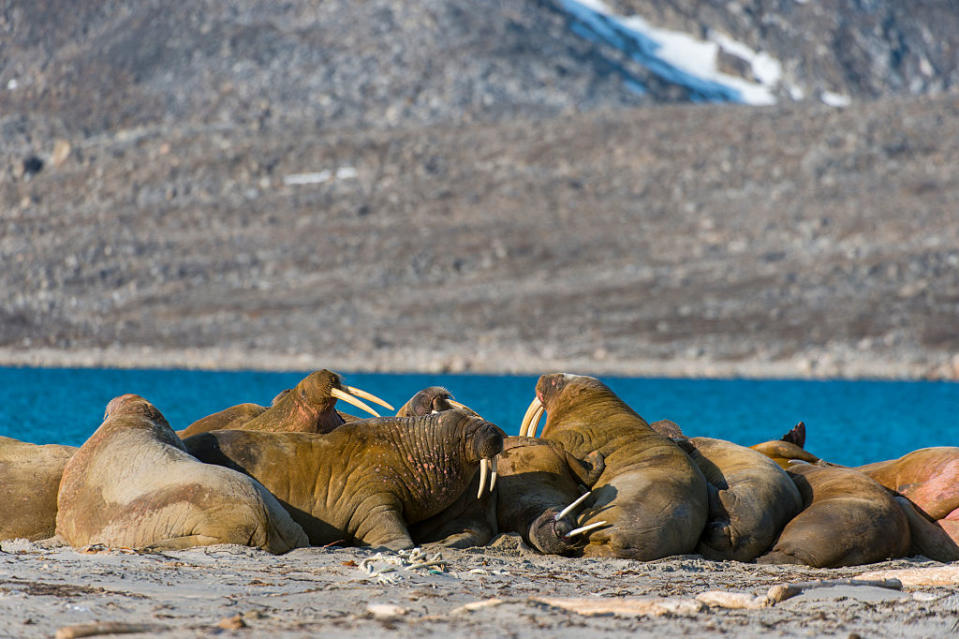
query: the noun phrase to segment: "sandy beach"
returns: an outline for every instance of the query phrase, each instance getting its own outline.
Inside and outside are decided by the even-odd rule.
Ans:
[[[391,552],[368,548],[305,548],[279,556],[240,546],[214,546],[164,553],[48,548],[19,539],[0,543],[0,637],[68,637],[109,630],[162,637],[243,636],[298,637],[419,636],[469,637],[696,636],[734,636],[942,637],[954,632],[959,622],[959,571],[948,565],[946,578],[928,579],[941,564],[918,557],[855,568],[819,569],[709,561],[693,554],[651,562],[565,558],[535,554],[514,535],[504,535],[482,549]],[[827,585],[871,572],[910,569],[928,583],[951,581],[951,585],[916,585],[902,577],[902,589],[859,585]],[[806,584],[801,593],[770,606],[762,598],[777,584]],[[751,609],[717,607],[711,591],[738,593],[738,603],[762,606]]]

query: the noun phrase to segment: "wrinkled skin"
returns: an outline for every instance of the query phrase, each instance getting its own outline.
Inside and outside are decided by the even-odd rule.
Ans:
[[[417,545],[435,545],[444,547],[465,548],[486,545],[497,532],[494,494],[486,490],[477,498],[480,474],[476,473],[468,487],[453,504],[436,515],[409,527],[410,535]],[[450,403],[453,395],[445,388],[434,386],[419,391],[397,411],[397,417],[423,416],[459,408]],[[473,410],[466,410],[471,415],[478,416]]]
[[[451,505],[461,496],[477,471],[480,459],[493,457],[501,450],[504,435],[499,427],[460,411],[448,411],[423,417],[369,419],[350,423],[324,435],[308,433],[272,433],[240,430],[206,433],[185,440],[188,450],[205,462],[230,466],[255,478],[275,494],[306,532],[313,546],[336,543],[381,546],[397,549],[414,547],[407,525],[428,519]]]
[[[547,554],[578,555],[582,545],[578,537],[565,537],[576,526],[576,512],[572,512],[557,521],[555,516],[584,493],[584,486],[594,484],[606,466],[598,455],[592,455],[589,463],[584,463],[572,457],[556,442],[525,437],[508,437],[498,458],[499,473],[496,516],[500,532],[518,532],[531,547]]]
[[[804,564],[815,567],[835,567],[865,564],[905,556],[911,548],[910,526],[906,515],[892,494],[872,479],[856,470],[798,462],[791,465],[789,471],[802,496],[805,509],[787,524],[771,551],[756,560],[761,563]]]
[[[708,559],[750,561],[769,549],[785,526],[803,507],[802,498],[793,480],[775,462],[759,452],[723,440],[701,437],[688,439],[688,452],[709,483],[709,518],[696,550]]]
[[[37,445],[0,436],[0,539],[25,538],[33,541],[52,537],[55,531],[57,507],[57,493],[64,467],[78,449],[72,446],[54,445]]]
[[[299,432],[322,433],[328,432],[353,419],[347,419],[335,410],[336,398],[331,395],[331,390],[335,388],[343,390],[342,380],[337,373],[325,369],[311,373],[293,388],[282,392],[275,397],[273,405],[246,421],[237,420],[230,424],[230,428],[274,432]],[[179,433],[182,439],[201,433],[224,428],[220,423],[223,419],[214,419],[219,413],[194,423]]]
[[[609,526],[592,531],[583,556],[612,556],[642,560],[652,560],[670,555],[688,553],[694,550],[707,519],[707,487],[702,473],[679,446],[667,437],[655,431],[635,412],[596,378],[562,374],[541,376],[535,393],[547,412],[542,438],[558,442],[574,457],[583,459],[592,454],[601,455],[606,467],[591,488],[593,493],[578,521],[579,526],[606,520]]]
[[[66,464],[57,497],[56,534],[75,548],[97,543],[113,547],[175,549],[221,543],[249,545],[279,554],[307,543],[306,535],[268,491],[250,478],[231,470],[201,463],[185,451],[182,443],[156,408],[138,395],[123,395],[110,402],[104,422]]]

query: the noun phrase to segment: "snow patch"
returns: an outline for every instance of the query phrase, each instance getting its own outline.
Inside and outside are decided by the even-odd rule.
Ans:
[[[767,105],[776,103],[774,91],[782,79],[782,64],[767,54],[758,52],[724,34],[711,34],[710,40],[701,40],[686,33],[654,27],[641,17],[636,15],[626,17],[615,14],[602,0],[559,0],[559,4],[575,21],[571,28],[575,33],[593,41],[613,47],[623,52],[661,78],[689,89],[695,99],[706,101],[729,101],[755,105]],[[754,81],[719,72],[717,60],[720,49],[749,63]]]
[[[358,176],[357,170],[353,167],[340,167],[334,171],[324,170],[317,172],[303,173],[287,175],[283,179],[283,184],[287,186],[296,185],[307,185],[324,183],[332,179],[352,179]]]
[[[838,108],[843,108],[849,106],[851,103],[851,97],[828,91],[823,91],[820,96],[821,101],[826,105]]]

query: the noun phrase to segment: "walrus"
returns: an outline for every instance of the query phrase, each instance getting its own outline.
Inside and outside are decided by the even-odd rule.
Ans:
[[[606,520],[608,526],[592,531],[583,556],[613,556],[642,560],[649,560],[694,551],[706,521],[708,509],[706,481],[702,473],[679,446],[653,428],[597,378],[557,373],[540,377],[536,386],[536,397],[530,405],[519,435],[535,436],[538,419],[545,409],[547,416],[542,437],[560,443],[567,452],[580,460],[595,452],[604,460],[605,468],[591,488],[592,492],[577,523],[582,526]]]
[[[787,524],[771,550],[757,558],[758,563],[789,564],[804,564],[815,567],[835,567],[865,564],[905,556],[911,548],[909,520],[894,496],[876,481],[856,470],[832,466],[823,466],[794,461],[787,471],[795,482],[803,499],[804,510]]]
[[[458,409],[424,416],[373,418],[346,424],[326,434],[238,430],[204,433],[184,440],[187,449],[203,461],[239,470],[258,480],[277,497],[306,532],[312,545],[325,545],[333,543],[379,546],[398,549],[414,547],[408,526],[432,517],[455,502],[468,486],[483,459],[490,459],[502,450],[504,434],[499,427]]]
[[[76,451],[77,447],[53,444],[38,445],[0,436],[0,539],[25,538],[32,541],[53,537],[56,528],[57,493],[64,467]]]
[[[709,500],[709,516],[696,550],[707,559],[749,561],[768,550],[786,525],[803,507],[802,498],[793,480],[776,462],[757,451],[724,440],[694,436],[681,444],[702,472],[708,482]]]
[[[480,472],[476,473],[468,486],[454,503],[430,518],[409,526],[409,532],[415,544],[462,548],[481,546],[489,542],[497,532],[496,523],[496,502],[493,490],[496,483],[496,471],[489,479],[489,490],[485,491],[490,466],[483,459]],[[478,417],[477,413],[465,405],[454,400],[452,394],[444,387],[432,386],[419,391],[397,410],[396,417],[423,416],[458,409]]]
[[[448,390],[439,386],[431,386],[419,391],[397,410],[396,416],[401,417],[423,415],[459,408],[477,416],[477,413],[464,404],[456,401]]]
[[[311,373],[293,388],[280,393],[269,408],[259,412],[247,421],[242,416],[256,411],[255,405],[246,404],[233,407],[199,420],[178,433],[184,438],[212,430],[221,430],[228,426],[232,429],[256,430],[275,432],[303,432],[326,433],[356,418],[335,411],[336,400],[340,399],[363,410],[376,417],[378,413],[359,398],[363,398],[392,410],[392,406],[383,400],[363,390],[343,384],[340,374],[325,369]]]
[[[526,437],[508,437],[499,456],[499,482],[496,497],[496,520],[500,532],[518,532],[527,544],[543,553],[562,555],[576,555],[580,553],[584,534],[607,525],[604,520],[579,528],[576,523],[576,511],[590,495],[583,487],[595,484],[606,465],[598,454],[593,454],[586,463],[571,456],[557,442]]]
[[[98,544],[113,547],[176,549],[220,543],[229,543],[253,546],[278,554],[308,543],[306,535],[271,494],[257,482],[242,474],[229,469],[202,463],[188,453],[159,410],[140,396],[127,394],[113,399],[108,405],[104,421],[65,465],[57,497],[56,534],[67,543],[76,547]]]

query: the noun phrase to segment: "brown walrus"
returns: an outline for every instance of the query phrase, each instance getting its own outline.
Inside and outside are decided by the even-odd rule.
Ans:
[[[0,540],[15,538],[25,538],[33,541],[52,537],[55,531],[57,507],[57,494],[64,467],[76,451],[76,447],[52,444],[38,445],[0,436]]]
[[[504,448],[498,457],[499,479],[496,497],[496,519],[500,532],[518,532],[526,543],[543,553],[563,555],[577,555],[582,547],[583,534],[606,525],[606,521],[596,522],[590,527],[576,527],[576,510],[589,495],[583,486],[595,484],[606,465],[597,453],[591,456],[590,463],[584,463],[568,454],[557,442],[526,437],[509,437],[504,444]]]
[[[349,423],[326,434],[261,432],[244,430],[214,431],[185,439],[187,449],[205,462],[229,466],[256,478],[278,498],[307,533],[311,544],[352,543],[401,549],[414,546],[407,526],[432,517],[456,501],[475,475],[481,460],[493,457],[501,450],[504,434],[497,426],[458,409],[426,416],[375,418]]]
[[[788,471],[802,494],[805,509],[787,524],[771,550],[757,559],[758,563],[798,563],[818,567],[834,567],[864,564],[905,556],[910,549],[910,525],[905,513],[892,494],[874,480],[859,471],[840,467],[815,465],[803,462],[793,462]]]
[[[911,544],[910,555],[920,554],[944,562],[959,560],[959,477],[959,448],[951,447],[918,449],[898,459],[874,463],[853,468],[872,478],[893,494],[909,521]],[[806,454],[804,461],[822,466],[840,467],[805,452],[806,428],[804,422],[800,422],[780,440],[752,446],[771,457],[781,465],[787,467]]]
[[[185,438],[204,432],[221,429],[228,425],[234,428],[275,432],[303,432],[322,433],[329,432],[354,418],[347,419],[335,410],[336,400],[340,399],[366,411],[374,416],[380,415],[357,397],[363,398],[393,410],[387,402],[365,391],[343,384],[340,374],[324,369],[312,373],[302,380],[292,389],[279,393],[271,407],[260,412],[247,421],[242,418],[243,413],[256,412],[249,404],[237,406],[204,418],[195,422],[179,433],[180,437]],[[228,412],[235,409],[239,415],[238,419]]]
[[[489,484],[489,491],[484,490],[490,468],[484,460],[481,464],[481,471],[475,474],[469,485],[456,501],[439,513],[427,519],[409,526],[410,536],[417,545],[429,544],[447,547],[463,548],[486,545],[496,533],[496,501],[493,490],[495,483],[495,468]],[[433,386],[419,391],[396,412],[397,417],[423,416],[458,409],[475,416],[479,415],[468,407],[454,400],[451,393],[443,387]]]
[[[708,507],[706,481],[702,473],[679,446],[667,437],[655,431],[634,411],[596,378],[559,373],[541,376],[536,386],[536,396],[527,412],[519,435],[535,436],[536,424],[543,410],[548,414],[542,437],[558,442],[573,456],[583,460],[593,453],[600,454],[606,467],[591,488],[592,493],[578,522],[581,526],[606,521],[609,525],[591,532],[589,543],[583,550],[584,556],[611,556],[647,560],[694,551],[706,520]]]
[[[760,452],[723,440],[704,437],[694,437],[682,444],[708,481],[709,497],[709,516],[696,550],[708,559],[750,561],[770,548],[785,526],[803,507],[802,498],[793,480],[780,466]]]
[[[437,386],[432,386],[419,391],[396,412],[396,416],[400,417],[421,415],[425,415],[459,408],[477,416],[477,413],[465,405],[456,401],[447,389]]]
[[[65,466],[57,497],[56,534],[75,547],[97,544],[115,547],[174,549],[219,543],[230,543],[254,546],[277,554],[308,543],[306,535],[270,493],[258,483],[236,471],[202,463],[188,453],[161,413],[148,401],[136,395],[122,395],[108,403],[105,420]]]

